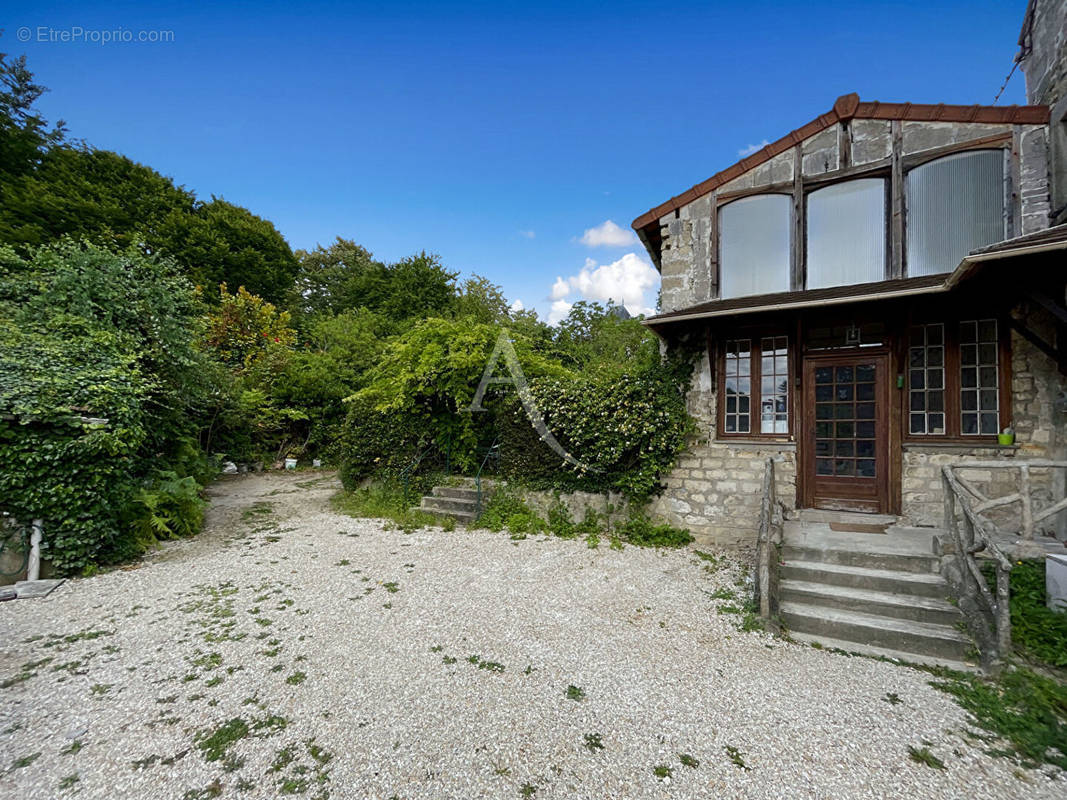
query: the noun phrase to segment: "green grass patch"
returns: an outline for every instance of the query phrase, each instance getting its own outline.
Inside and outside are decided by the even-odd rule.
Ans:
[[[990,750],[990,754],[1016,758],[1029,767],[1046,762],[1067,770],[1067,686],[1022,667],[1005,672],[995,679],[945,670],[936,671],[942,679],[930,682],[932,686],[953,695],[959,704],[973,716],[975,724],[994,734],[1007,744],[1007,749]]]
[[[431,514],[413,509],[419,503],[419,497],[410,486],[406,492],[404,486],[391,482],[380,482],[351,491],[343,491],[331,497],[331,504],[336,512],[357,518],[373,518],[390,520],[399,528],[405,531],[410,531],[437,524],[438,520]]]

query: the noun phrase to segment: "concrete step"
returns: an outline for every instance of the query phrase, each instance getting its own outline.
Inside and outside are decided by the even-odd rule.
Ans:
[[[945,581],[939,574],[906,572],[897,570],[872,568],[823,562],[787,560],[781,570],[782,579],[890,593],[944,599],[952,593]]]
[[[468,512],[451,510],[444,510],[431,506],[427,506],[424,498],[423,503],[411,509],[414,511],[425,513],[440,517],[450,517],[463,524],[468,524],[474,521],[477,516],[473,511]]]
[[[880,525],[893,525],[899,521],[899,516],[879,514],[818,509],[800,509],[795,512],[795,519],[803,522],[826,523],[834,522],[847,524]]]
[[[430,496],[424,496],[421,501],[420,508],[429,511],[434,511],[444,513],[467,513],[474,514],[477,509],[477,505],[476,500],[470,499],[450,497]]]
[[[436,497],[461,499],[476,502],[478,497],[478,492],[476,488],[465,486],[435,486],[432,490],[431,494]],[[482,493],[483,499],[489,494],[484,488]]]
[[[783,580],[779,586],[781,602],[791,602],[920,622],[951,626],[962,620],[960,610],[945,599],[875,591],[796,580]]]
[[[823,636],[793,631],[789,634],[795,640],[810,644],[816,644],[825,649],[833,649],[875,657],[888,658],[907,662],[941,666],[964,672],[980,672],[980,666],[977,661],[969,660],[964,661],[927,655],[923,655],[882,647],[875,646]]]
[[[940,570],[940,559],[933,555],[915,555],[907,553],[883,552],[869,552],[832,548],[808,547],[789,544],[788,539],[781,552],[786,563],[795,561],[820,562],[885,570],[895,570],[913,573],[934,573]]]
[[[912,660],[921,661],[926,656],[965,662],[974,646],[967,636],[952,626],[886,617],[880,615],[830,608],[791,601],[780,604],[780,615],[783,623],[789,631],[808,635],[817,640],[824,637],[868,647],[884,648],[910,655]]]

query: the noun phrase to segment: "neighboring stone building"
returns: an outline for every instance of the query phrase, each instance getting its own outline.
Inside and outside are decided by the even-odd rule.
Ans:
[[[705,541],[736,543],[755,539],[765,459],[776,458],[777,497],[787,506],[891,514],[912,525],[939,525],[942,513],[940,465],[978,458],[1062,457],[1067,439],[1067,360],[1056,343],[1067,320],[1063,264],[1067,227],[1050,228],[1049,108],[1045,105],[999,107],[866,102],[851,94],[838,99],[828,112],[636,219],[633,226],[662,274],[662,312],[645,321],[669,346],[698,343],[703,351],[688,398],[700,428],[699,440],[680,460],[655,511]],[[1059,55],[1052,59],[1036,45],[1046,39],[1035,32],[1026,71],[1031,80],[1063,89],[1062,38],[1055,40]],[[1049,474],[1036,476],[1045,495],[1064,493]],[[1011,445],[998,444],[998,434],[1010,426],[1017,436]],[[991,474],[974,476],[978,483],[996,480]]]
[[[1026,75],[1027,100],[1030,104],[1049,106],[1050,110],[1050,142],[1052,218],[1055,224],[1067,222],[1067,0],[1030,0],[1019,39],[1020,50],[1017,59]]]

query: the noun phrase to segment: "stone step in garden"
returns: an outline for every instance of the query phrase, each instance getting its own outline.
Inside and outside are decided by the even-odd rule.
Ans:
[[[479,490],[477,482],[470,478],[461,478],[448,485],[441,485],[433,487],[430,495],[424,496],[416,510],[437,516],[450,517],[463,524],[468,524],[474,521],[478,515]],[[481,481],[481,501],[484,505],[500,482],[485,479]]]
[[[851,565],[844,565],[826,562],[802,561],[787,561],[780,572],[783,580],[797,580],[814,583],[892,593],[908,596],[916,596],[945,599],[951,594],[948,584],[940,575],[932,573],[917,573],[888,569],[875,569]]]
[[[951,625],[937,624],[887,617],[880,614],[872,614],[791,601],[780,604],[780,616],[790,634],[807,641],[816,641],[826,645],[822,637],[848,643],[855,647],[870,647],[897,652],[902,659],[922,662],[927,656],[965,663],[970,657],[974,648],[970,638]]]
[[[781,600],[848,611],[854,611],[894,618],[944,625],[954,625],[963,619],[960,610],[946,599],[828,585],[821,583],[796,580],[783,580],[780,585]]]

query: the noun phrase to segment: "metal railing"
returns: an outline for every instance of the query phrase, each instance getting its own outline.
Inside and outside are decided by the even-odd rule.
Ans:
[[[944,494],[944,527],[950,536],[961,564],[951,575],[959,600],[959,606],[976,640],[985,670],[996,669],[1011,652],[1010,575],[1014,559],[1044,555],[1044,550],[1035,539],[1036,525],[1067,509],[1067,499],[1058,500],[1039,510],[1035,506],[1032,470],[1067,469],[1067,461],[1030,460],[1026,461],[975,461],[943,466],[942,471]],[[1016,470],[1018,490],[999,497],[991,498],[960,473],[974,470]],[[1019,531],[1001,530],[986,514],[995,509],[1005,509],[1019,503]],[[991,589],[977,557],[986,553],[995,570],[995,588]],[[1010,537],[1017,534],[1019,538],[1009,545]],[[1005,553],[1001,545],[1009,548],[1011,554]]]
[[[487,450],[480,464],[475,477],[476,493],[476,505],[475,512],[476,516],[480,516],[483,509],[483,487],[482,476],[487,466],[491,463],[496,463],[499,458],[499,439],[497,437]]]

